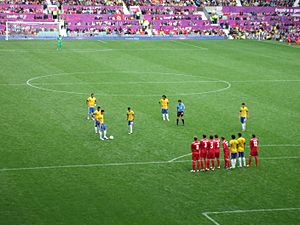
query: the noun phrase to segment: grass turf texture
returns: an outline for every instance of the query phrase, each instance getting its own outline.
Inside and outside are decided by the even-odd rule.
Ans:
[[[12,168],[138,162],[167,161],[190,152],[189,145],[194,135],[217,133],[226,136],[240,131],[238,112],[241,102],[246,102],[251,110],[246,134],[247,144],[251,134],[256,133],[263,145],[299,145],[300,99],[300,66],[299,61],[300,49],[251,41],[109,41],[105,43],[94,41],[64,41],[62,51],[57,52],[55,41],[2,41],[0,47],[1,70],[0,81],[1,94],[0,99],[1,142],[0,159],[1,168]],[[261,147],[260,157],[297,157],[292,159],[261,159],[260,169],[248,169],[190,174],[190,162],[141,165],[106,166],[7,171],[0,171],[1,210],[0,225],[33,225],[156,224],[170,225],[181,224],[214,224],[200,213],[207,212],[244,209],[300,208],[299,160],[299,147],[272,147]],[[298,224],[300,219],[299,211],[210,215],[221,224]],[[86,120],[85,100],[91,92],[95,92],[98,102],[106,111],[105,121],[108,127],[108,135],[114,135],[115,141],[100,142],[94,132],[92,122]],[[162,94],[166,94],[170,101],[170,122],[162,122],[158,102]],[[175,107],[178,99],[182,99],[186,106],[185,127],[175,125]],[[133,135],[127,135],[126,110],[130,105],[137,114]],[[34,77],[58,74],[29,81],[31,85],[56,91],[41,90],[26,85],[26,81]],[[283,82],[269,80],[297,80]],[[179,160],[190,160],[189,155]],[[213,92],[225,88],[224,92]],[[78,92],[71,94],[63,92]]]

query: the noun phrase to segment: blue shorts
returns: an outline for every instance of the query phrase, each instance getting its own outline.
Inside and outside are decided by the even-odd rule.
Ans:
[[[244,152],[238,152],[238,157],[244,157]]]
[[[231,158],[234,159],[237,157],[237,153],[231,153]]]
[[[106,130],[106,126],[103,122],[100,127],[101,132],[102,131]]]
[[[240,117],[240,120],[243,125],[246,121],[248,119],[245,117]]]
[[[128,125],[133,125],[133,121],[128,121]]]
[[[161,109],[162,114],[168,114],[168,109]]]
[[[88,109],[90,114],[93,113],[94,113],[95,109],[94,107],[89,107]]]
[[[98,127],[100,124],[101,123],[97,120],[95,120],[95,127]]]

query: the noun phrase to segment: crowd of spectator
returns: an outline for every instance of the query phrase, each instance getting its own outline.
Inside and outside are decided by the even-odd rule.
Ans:
[[[245,6],[268,6],[272,7],[279,6],[288,7],[292,7],[295,1],[296,0],[241,0],[242,5]]]
[[[43,13],[43,11],[42,7],[33,8],[28,8],[24,7],[21,5],[7,5],[0,7],[0,13],[13,14],[38,14]]]
[[[195,15],[199,14],[199,10],[198,12],[197,8],[190,8],[172,7],[155,8],[147,7],[141,7],[141,11],[143,15],[171,15],[169,16],[178,15]]]
[[[290,34],[295,34],[299,36],[300,32],[300,28],[295,26],[291,26],[287,28],[285,27],[281,27],[278,25],[276,25],[271,27],[271,29],[265,29],[264,26],[259,26],[248,28],[237,27],[235,28],[231,28],[229,33],[228,36],[230,39],[246,39],[265,40],[274,40],[282,42],[287,42]]]
[[[237,4],[236,0],[195,0],[195,4],[199,7],[214,6],[236,6]]]
[[[57,5],[61,8],[61,5],[72,5],[93,6],[97,6],[101,5],[108,6],[122,6],[124,2],[128,6],[189,6],[198,6],[202,7],[209,6],[237,6],[237,0],[1,0],[0,3],[3,4],[15,4],[38,5],[46,5],[50,4]],[[244,6],[268,6],[273,7],[275,6],[292,7],[295,1],[296,0],[240,0],[243,7]]]
[[[195,6],[195,4],[193,0],[124,0],[124,3],[128,6]]]
[[[0,3],[1,4],[17,4],[32,5],[39,5],[44,4],[45,0],[1,0]]]
[[[64,14],[114,14],[123,13],[122,10],[122,8],[112,8],[100,7],[99,5],[99,8],[95,7],[91,8],[92,7],[83,7],[77,8],[79,7],[73,7],[75,8],[69,7],[69,8],[64,10]]]

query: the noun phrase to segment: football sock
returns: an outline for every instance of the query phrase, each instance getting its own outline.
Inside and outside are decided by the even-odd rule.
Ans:
[[[250,168],[251,165],[252,157],[249,157],[248,164]]]
[[[246,167],[246,161],[245,157],[241,158],[243,159],[243,166]]]
[[[256,166],[257,168],[259,164],[259,160],[258,157],[255,157],[256,162]]]
[[[197,167],[199,171],[201,167],[201,161],[199,159],[198,164],[197,166],[199,167]]]
[[[227,163],[227,167],[230,168],[230,160],[228,159],[226,159]]]
[[[108,138],[106,136],[106,130],[104,130],[104,138]]]
[[[179,122],[179,119],[177,119],[177,126]]]
[[[101,140],[102,138],[102,133],[103,132],[99,131],[99,136]]]
[[[231,162],[233,168],[235,168],[236,164],[236,159],[232,159]]]
[[[238,159],[239,163],[239,167],[242,167],[242,160],[240,156]]]
[[[182,119],[182,123],[184,126],[184,119]]]
[[[206,163],[206,169],[209,169],[210,164],[210,160],[207,160]]]
[[[133,131],[133,126],[131,124],[129,127],[130,133],[134,132]]]
[[[95,126],[95,132],[97,135],[98,130],[97,126],[96,128]]]
[[[165,119],[165,114],[162,114],[162,117],[164,121]]]
[[[192,169],[195,170],[196,162],[194,161],[192,161]]]
[[[166,118],[169,122],[169,114],[166,114]]]
[[[220,159],[217,159],[217,164],[219,168],[220,166]]]
[[[212,166],[214,169],[215,165],[215,160],[212,160]]]

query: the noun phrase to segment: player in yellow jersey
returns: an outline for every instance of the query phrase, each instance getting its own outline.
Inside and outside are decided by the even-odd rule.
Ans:
[[[96,105],[96,97],[95,99],[93,92],[90,97],[87,98],[86,103],[88,107],[88,112],[87,119],[90,119],[91,118],[93,113],[94,113]]]
[[[242,166],[242,160],[243,162],[243,166],[246,167],[246,163],[245,154],[245,146],[246,140],[242,135],[241,133],[238,133],[238,140],[237,138],[238,144],[238,154],[239,168],[243,167]]]
[[[161,106],[161,111],[163,120],[166,120],[166,118],[168,122],[169,121],[169,117],[168,110],[169,101],[166,96],[167,95],[163,95],[159,102],[159,103]]]
[[[242,126],[242,131],[245,131],[246,129],[246,122],[248,117],[249,119],[249,114],[248,109],[245,103],[242,103],[241,108],[240,106],[239,116]]]
[[[99,119],[100,113],[101,115],[101,110],[100,106],[98,106],[94,113],[93,112],[92,116],[95,122],[95,133],[98,134],[98,131],[100,127]]]
[[[135,115],[134,110],[133,112],[129,106],[128,108],[127,114],[127,118],[129,129],[129,133],[127,134],[132,134],[133,132],[133,125],[135,117]]]
[[[236,166],[236,161],[237,153],[238,141],[234,138],[236,138],[235,135],[231,135],[231,139],[232,138],[229,142],[230,147],[231,159],[231,167],[233,170]]]
[[[100,140],[106,140],[108,139],[106,135],[106,126],[104,122],[104,110],[101,110],[101,114],[98,117],[99,125],[100,129],[99,130],[99,134]],[[103,134],[103,139],[102,136],[102,132]]]

